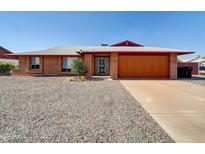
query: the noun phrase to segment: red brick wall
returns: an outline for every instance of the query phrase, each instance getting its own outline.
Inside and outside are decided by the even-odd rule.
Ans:
[[[19,70],[14,72],[13,74],[26,75],[58,75],[65,74],[61,72],[61,71],[62,63],[61,65],[62,56],[40,56],[40,69],[38,70],[32,70],[31,71],[29,62],[30,57],[28,56],[19,56]],[[117,78],[118,76],[118,54],[116,53],[111,53],[110,56],[110,76],[113,78]],[[87,76],[90,77],[93,75],[94,75],[94,55],[90,53],[91,54],[86,54],[82,56],[83,60],[86,65],[88,70],[87,72]],[[170,59],[170,65],[172,65],[173,67],[170,66],[170,72],[171,70],[170,77],[171,78],[176,78],[176,71],[175,67],[176,55],[172,55],[174,56],[170,56],[170,58],[173,57],[175,58]]]
[[[92,54],[85,54],[83,57],[83,61],[87,68],[87,72],[86,75],[89,79],[93,74],[94,76],[94,55]]]
[[[17,70],[15,70],[11,73],[14,75],[35,75],[39,74],[38,75],[43,73],[42,56],[40,56],[40,69],[38,70],[32,70],[30,67],[30,56],[19,56],[19,69]]]
[[[61,56],[44,56],[43,59],[43,70],[45,75],[60,75],[61,73]]]
[[[196,62],[178,62],[178,67],[187,66],[191,66],[193,68],[192,73],[192,75],[198,75],[199,73],[199,64]]]
[[[38,70],[32,70],[30,67],[30,60],[31,56],[19,56],[19,69],[12,72],[13,75],[55,75],[68,74],[72,75],[72,73],[71,72],[67,73],[62,73],[61,70],[62,65],[61,62],[63,56],[39,56],[40,58],[40,69]]]
[[[27,60],[28,62],[27,58],[29,57],[25,56],[20,56],[19,59],[19,69],[18,70],[14,70],[12,71],[12,75],[27,75],[28,70],[29,68],[28,67]]]
[[[110,56],[110,74],[111,78],[115,79],[118,78],[118,53],[111,53]]]
[[[177,79],[177,54],[175,53],[171,53],[170,56],[169,68],[170,70],[169,69],[170,72],[169,73],[170,79]]]

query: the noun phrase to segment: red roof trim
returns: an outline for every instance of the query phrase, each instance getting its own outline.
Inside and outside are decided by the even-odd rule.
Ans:
[[[128,40],[125,40],[127,41],[123,41],[112,45],[110,46],[132,46],[137,47],[135,46],[141,47],[145,47],[143,45],[133,42],[132,42]]]

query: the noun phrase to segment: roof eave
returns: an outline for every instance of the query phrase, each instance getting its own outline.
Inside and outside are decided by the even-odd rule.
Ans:
[[[125,52],[140,53],[177,53],[178,55],[191,54],[195,53],[196,52],[188,51],[148,51],[150,50],[144,51],[103,51],[97,50],[99,51],[83,51],[79,53],[92,53],[105,52],[109,52],[107,53],[114,52]]]
[[[6,54],[4,55],[18,56],[76,56],[76,57],[81,55],[77,54]]]
[[[118,52],[120,53],[125,52],[129,53],[127,52],[134,53],[176,53],[178,55],[192,54],[196,52],[190,51],[169,51],[171,50],[165,51],[148,51],[150,50],[144,51],[105,51],[97,50],[95,51],[84,51],[76,52],[76,54],[55,54],[49,53],[45,54],[33,53],[34,54],[28,53],[21,53],[17,54],[19,53],[6,54],[4,55],[17,56],[75,56],[77,57],[82,55],[80,54],[91,53],[100,53],[104,52],[105,53]]]
[[[190,54],[194,54],[196,52],[188,51],[186,52],[179,52],[176,54],[181,55]]]

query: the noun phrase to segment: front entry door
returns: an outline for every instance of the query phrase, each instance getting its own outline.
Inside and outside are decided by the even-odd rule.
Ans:
[[[109,57],[95,57],[95,75],[101,76],[105,76],[109,75]]]

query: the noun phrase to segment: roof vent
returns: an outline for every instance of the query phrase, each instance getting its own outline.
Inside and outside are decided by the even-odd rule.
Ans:
[[[109,46],[109,44],[101,44],[101,46]]]

